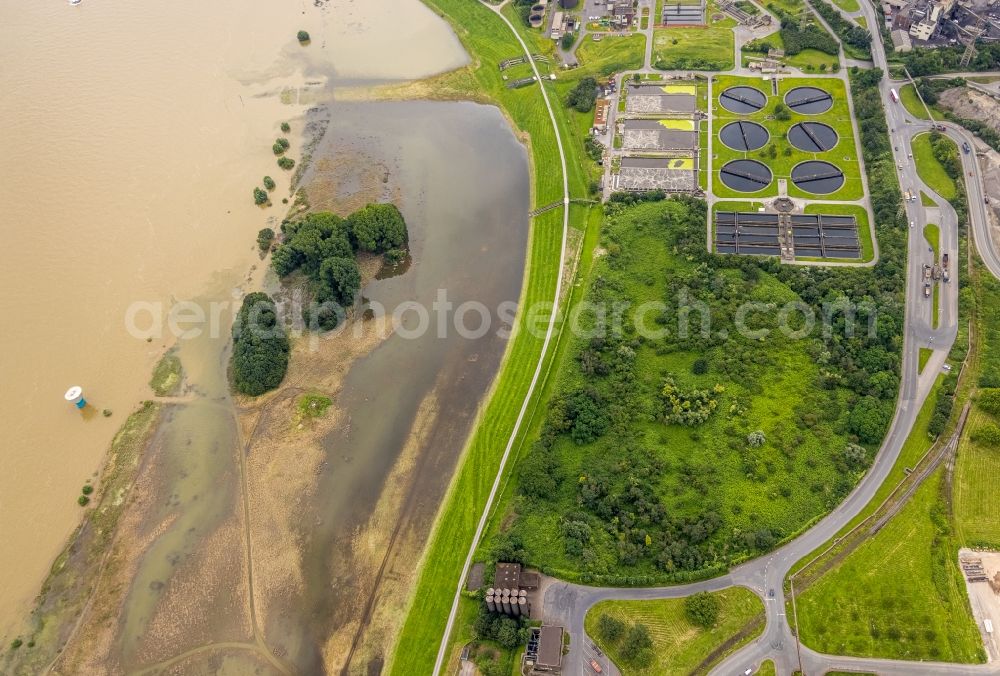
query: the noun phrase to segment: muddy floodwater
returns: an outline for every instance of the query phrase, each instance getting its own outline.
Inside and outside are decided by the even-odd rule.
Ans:
[[[247,5],[231,0],[210,3],[0,2],[0,111],[8,160],[0,165],[5,250],[0,279],[5,289],[0,432],[0,458],[12,480],[0,496],[0,639],[25,634],[32,597],[82,513],[75,501],[84,482],[96,477],[109,442],[129,411],[151,394],[147,384],[154,362],[172,345],[184,367],[181,399],[164,401],[95,598],[56,665],[59,673],[132,673],[152,667],[164,673],[328,672],[378,670],[405,606],[405,592],[445,487],[504,352],[502,334],[520,292],[527,236],[529,191],[526,153],[497,109],[469,103],[337,103],[336,87],[418,78],[461,66],[469,60],[449,27],[416,0],[341,0]],[[178,301],[235,306],[241,293],[261,287],[280,292],[253,245],[257,230],[281,222],[293,175],[276,168],[270,144],[284,134],[298,163],[307,147],[312,158],[300,182],[313,208],[348,213],[368,201],[391,200],[399,206],[410,228],[410,266],[369,280],[362,292],[366,303],[392,311],[406,301],[429,310],[430,330],[415,336],[420,312],[403,313],[402,332],[378,333],[362,307],[351,322],[359,331],[312,340],[296,337],[291,368],[281,390],[256,400],[232,400],[226,382],[229,311],[197,338],[176,341],[165,319]],[[164,330],[149,341],[128,329],[126,319],[138,303],[164,320]],[[334,401],[326,418],[302,421],[296,404],[304,393],[324,394]],[[267,174],[279,183],[269,210],[253,206],[250,191]],[[61,399],[68,385],[79,384],[94,407],[83,417]],[[485,308],[491,325],[483,332],[479,309],[459,311],[466,335],[455,329],[456,309],[472,299]],[[313,37],[305,47],[294,39],[301,28]],[[432,309],[435,299],[446,302],[443,318]]]

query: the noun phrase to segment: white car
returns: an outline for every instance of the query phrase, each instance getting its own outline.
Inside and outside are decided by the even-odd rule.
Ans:
[[[911,220],[909,224],[910,229],[915,227],[915,222]]]

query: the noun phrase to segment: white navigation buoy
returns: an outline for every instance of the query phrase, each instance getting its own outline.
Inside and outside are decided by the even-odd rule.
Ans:
[[[83,409],[87,404],[86,400],[83,397],[83,392],[81,387],[77,386],[73,386],[68,390],[64,396],[65,400],[73,404],[76,408]]]

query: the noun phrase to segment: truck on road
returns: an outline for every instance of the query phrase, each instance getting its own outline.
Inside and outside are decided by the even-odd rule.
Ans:
[[[930,283],[925,283],[924,285],[923,294],[925,298],[929,298],[931,294],[931,287]]]
[[[898,103],[899,101],[899,97],[895,88],[891,88],[890,91],[890,95],[893,101],[893,102]]]
[[[964,153],[968,154],[971,152],[971,148],[968,142],[963,142],[962,147]]]
[[[947,269],[949,265],[949,255],[948,253],[944,253],[942,257],[942,268]]]

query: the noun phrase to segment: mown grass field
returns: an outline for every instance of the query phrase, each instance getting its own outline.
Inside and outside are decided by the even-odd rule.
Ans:
[[[938,469],[918,489],[909,503],[874,537],[864,542],[836,568],[797,598],[797,614],[803,643],[814,649],[831,654],[870,656],[912,660],[936,660],[964,663],[982,663],[985,656],[977,628],[971,616],[963,579],[957,563],[957,545],[950,528],[942,485],[943,469]]]
[[[720,603],[721,611],[716,625],[708,630],[693,625],[687,618],[684,611],[684,599],[672,599],[649,601],[604,601],[591,608],[586,617],[585,626],[587,633],[598,645],[622,670],[623,676],[661,676],[690,674],[710,654],[736,635],[757,617],[760,621],[760,627],[732,646],[730,652],[747,643],[763,630],[763,602],[747,589],[737,587],[713,593]],[[597,628],[598,619],[604,613],[630,625],[640,622],[649,629],[653,642],[654,663],[646,668],[630,668],[620,655],[619,646],[603,640]]]
[[[954,490],[954,516],[958,537],[962,545],[972,547],[986,547],[1000,550],[1000,520],[997,516],[997,499],[1000,494],[1000,447],[990,445],[982,440],[973,441],[972,437],[985,426],[992,423],[1000,426],[1000,421],[974,403],[959,448],[955,467]],[[996,310],[1000,305],[1000,282],[981,266],[974,275],[973,287],[976,292],[978,351],[976,361],[977,371],[975,385],[980,388],[1000,386],[1000,314]]]
[[[594,41],[589,34],[577,48],[575,53],[582,67],[589,71],[603,76],[624,71],[640,69],[643,65],[646,42],[646,36],[641,33],[633,33],[627,36],[604,36],[600,41]]]
[[[912,150],[917,169],[918,175],[925,184],[946,200],[952,199],[956,193],[955,183],[947,173],[943,167],[934,156],[929,133],[924,133],[912,138]]]
[[[788,192],[790,196],[836,201],[860,199],[864,193],[861,171],[855,143],[851,113],[843,82],[835,79],[797,78],[781,78],[778,95],[773,95],[769,85],[765,86],[759,79],[724,75],[713,78],[713,192],[718,197],[729,198],[774,196],[778,194],[778,179],[787,179]],[[838,167],[845,175],[845,183],[841,188],[828,195],[818,195],[800,190],[790,180],[792,168],[800,162],[813,159],[828,161]],[[727,162],[736,159],[755,159],[771,167],[773,178],[771,183],[761,190],[751,193],[743,193],[732,189],[722,183],[719,176],[721,167]],[[801,115],[793,112],[787,121],[773,120],[773,112],[776,105],[784,102],[784,95],[797,86],[816,86],[830,92],[834,99],[833,107],[825,113],[814,115]],[[784,139],[789,128],[800,121],[816,121],[825,123],[835,129],[839,137],[837,145],[831,150],[820,153],[809,153],[796,149]],[[757,122],[769,130],[770,136],[769,143],[757,151],[741,152],[727,147],[719,137],[720,130],[727,123],[738,119],[746,119]],[[719,102],[719,97],[727,88],[740,85],[754,87],[768,96],[765,108],[751,115],[737,115],[724,108]],[[775,157],[768,156],[772,148],[776,149]]]
[[[1000,520],[997,516],[998,502],[1000,495],[1000,448],[981,442],[974,441],[969,437],[986,424],[1000,424],[999,420],[974,406],[970,414],[959,449],[956,470],[954,490],[954,503],[956,527],[960,542],[966,546],[1000,549]]]
[[[652,66],[660,70],[671,70],[678,69],[724,71],[733,69],[735,65],[734,56],[735,40],[732,28],[736,25],[735,20],[725,14],[721,20],[713,21],[711,16],[722,13],[713,4],[709,4],[706,14],[707,27],[692,27],[658,28],[654,30],[653,45]]]
[[[466,553],[498,468],[500,459],[541,353],[542,337],[525,330],[527,318],[522,312],[494,387],[458,467],[421,562],[421,569],[406,618],[386,672],[396,674],[430,674]],[[449,21],[473,59],[473,65],[439,79],[437,85],[443,96],[499,103],[517,131],[528,137],[532,174],[533,201],[538,206],[562,198],[562,181],[555,136],[537,85],[513,91],[505,88],[496,63],[522,54],[522,49],[505,24],[483,5],[463,0],[428,0],[430,6]],[[559,269],[563,211],[556,209],[533,221],[521,305],[552,301]],[[570,189],[575,196],[586,197],[586,176],[581,158],[582,144],[573,142],[580,123],[564,116],[560,88],[547,84],[562,132],[568,157]],[[586,209],[575,209],[574,227],[586,227]],[[528,35],[529,48],[533,51],[546,49],[543,42]]]

